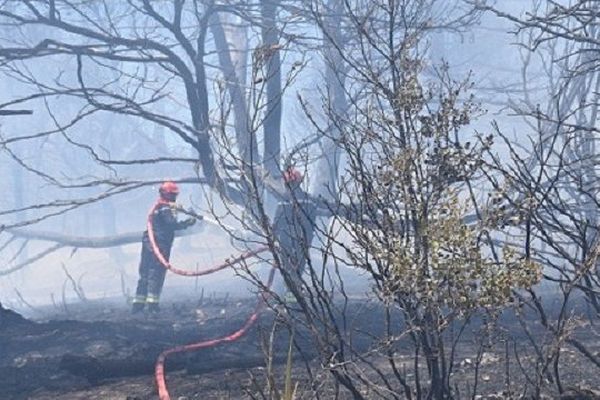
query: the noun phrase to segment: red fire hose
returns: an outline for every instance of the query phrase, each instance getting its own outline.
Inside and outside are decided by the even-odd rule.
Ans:
[[[195,351],[206,348],[212,347],[229,342],[233,342],[239,339],[251,328],[258,318],[260,312],[264,306],[264,298],[261,294],[253,312],[248,318],[240,329],[228,335],[220,337],[186,345],[182,345],[163,351],[158,358],[155,367],[155,379],[160,400],[170,400],[170,395],[166,385],[164,364],[167,357],[172,354]],[[147,225],[148,235],[152,250],[154,254],[161,264],[167,269],[179,275],[188,276],[198,276],[207,275],[229,267],[246,259],[254,257],[269,249],[266,245],[255,250],[249,251],[231,260],[227,259],[224,263],[218,265],[201,271],[192,271],[175,268],[164,256],[157,245],[154,234],[152,218],[154,212],[162,203],[159,201],[154,205],[149,214]],[[271,286],[276,268],[272,268],[268,278],[267,287]]]
[[[266,245],[255,250],[249,251],[231,260],[227,259],[224,263],[215,266],[201,271],[195,271],[179,269],[175,267],[165,258],[157,244],[155,239],[152,220],[152,216],[157,208],[165,203],[158,201],[149,212],[147,223],[147,227],[148,235],[152,250],[154,254],[161,264],[167,269],[176,274],[184,276],[201,276],[214,273],[236,264],[246,259],[251,258],[269,249]]]
[[[251,328],[258,318],[260,312],[264,306],[264,298],[260,295],[254,311],[245,322],[241,328],[234,332],[228,335],[195,343],[175,347],[162,352],[159,356],[155,366],[155,379],[160,400],[171,400],[166,384],[164,366],[165,361],[167,356],[177,353],[194,351],[219,345],[223,343],[233,342],[241,338]],[[272,268],[268,280],[267,287],[270,287],[273,279],[275,268]]]

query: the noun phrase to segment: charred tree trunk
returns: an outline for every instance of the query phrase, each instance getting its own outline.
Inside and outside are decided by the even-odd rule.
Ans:
[[[261,33],[264,47],[269,50],[269,55],[266,61],[266,73],[267,107],[264,119],[264,147],[263,168],[273,176],[278,176],[280,167],[279,164],[280,159],[281,143],[280,133],[281,129],[282,105],[281,98],[282,94],[281,81],[281,58],[280,53],[277,48],[279,44],[279,32],[277,28],[276,18],[278,3],[277,1],[263,1],[261,4],[262,22]]]

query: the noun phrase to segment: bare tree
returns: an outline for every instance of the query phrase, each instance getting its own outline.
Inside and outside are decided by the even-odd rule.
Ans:
[[[69,245],[82,239],[59,233],[14,229],[69,213],[94,202],[108,203],[113,197],[157,183],[154,177],[135,178],[131,174],[135,167],[163,166],[171,171],[183,171],[180,182],[199,183],[215,190],[225,199],[252,209],[247,193],[250,187],[229,184],[228,180],[245,182],[252,169],[264,162],[271,175],[278,171],[282,91],[278,37],[282,35],[276,20],[277,1],[233,5],[179,1],[169,4],[157,4],[147,1],[131,1],[123,3],[96,1],[80,4],[60,1],[36,2],[7,2],[0,5],[0,16],[8,30],[21,33],[22,40],[4,44],[0,49],[0,59],[5,72],[33,89],[32,94],[6,101],[0,108],[29,103],[37,105],[44,104],[55,126],[48,130],[10,134],[2,138],[2,146],[20,170],[57,189],[45,200],[2,210],[2,215],[14,214],[19,221],[2,226],[12,237],[40,239]],[[246,61],[250,48],[233,48],[226,36],[233,36],[234,29],[222,23],[237,18],[238,23],[255,26],[261,33],[257,48],[263,56],[267,90],[256,104],[257,110],[248,110],[253,89],[263,91],[262,85],[249,90]],[[96,165],[93,172],[76,178],[64,176],[60,170],[31,164],[15,149],[17,145],[31,146],[42,141],[50,143],[62,141],[65,162],[71,162],[73,153],[83,154],[85,161]],[[102,126],[107,126],[113,115],[126,117],[122,121],[140,121],[142,129],[131,123],[137,133],[131,135],[132,145],[125,152],[119,144],[93,140],[79,133],[86,120],[104,121]],[[211,120],[210,105],[215,99],[209,95],[213,79],[227,89],[227,110],[232,104],[233,113]],[[163,129],[162,145],[145,158],[140,151],[146,136],[141,130],[153,126]],[[53,80],[47,69],[40,71],[29,68],[44,59],[71,65],[71,69],[58,66]],[[195,155],[174,154],[163,145],[174,140],[192,150]],[[214,136],[223,130],[233,137],[226,151],[219,151]],[[231,161],[222,157],[231,152],[240,160],[233,174],[218,172]],[[46,38],[29,40],[27,28],[43,26]],[[111,246],[125,244],[114,238],[91,237],[91,242]],[[66,188],[73,194],[94,191],[93,195],[64,197]],[[80,107],[71,115],[65,111],[74,104]],[[259,151],[258,144],[262,139],[265,148]],[[69,98],[69,107],[59,108]],[[265,130],[261,133],[256,127],[264,124]],[[233,127],[229,126],[229,115],[233,117]],[[43,252],[30,257],[37,260]],[[113,228],[107,234],[114,237]],[[175,169],[183,164],[186,169]]]
[[[456,346],[474,314],[487,312],[491,319],[512,301],[512,292],[530,288],[539,278],[539,265],[517,247],[508,245],[496,250],[487,230],[494,228],[498,213],[482,216],[476,225],[467,225],[464,217],[480,207],[472,189],[483,177],[484,159],[492,144],[492,139],[464,132],[479,110],[468,94],[470,81],[453,81],[442,66],[435,82],[422,83],[424,61],[419,51],[429,30],[459,26],[476,16],[438,3],[409,2],[401,5],[393,2],[335,3],[328,9],[315,1],[312,11],[326,39],[328,53],[339,63],[330,65],[333,80],[339,91],[325,91],[324,124],[314,115],[312,107],[304,107],[315,129],[343,155],[343,177],[336,193],[331,185],[325,195],[291,199],[299,211],[296,225],[308,220],[321,239],[311,244],[311,228],[289,228],[296,233],[306,271],[302,276],[290,266],[288,242],[283,243],[266,215],[259,216],[261,230],[257,234],[271,250],[271,262],[279,269],[297,303],[286,303],[277,291],[271,293],[274,304],[287,310],[285,318],[290,326],[305,327],[321,363],[332,378],[355,398],[448,398],[460,396],[452,377],[456,359]],[[381,313],[372,328],[363,333],[349,324],[350,306],[341,272],[347,266],[363,270],[373,286]],[[413,350],[410,376],[398,360],[401,347]],[[342,31],[359,33],[346,41],[339,41],[340,31],[331,30],[334,15]],[[334,222],[326,227],[315,224],[315,214],[334,215]],[[247,269],[248,277],[266,291],[258,275]],[[312,258],[317,251],[324,259],[320,265]],[[436,20],[441,8],[448,19]],[[346,101],[340,110],[338,95]],[[477,367],[472,372],[477,380]]]
[[[505,154],[491,156],[494,173],[489,176],[491,185],[495,190],[490,207],[503,210],[504,216],[499,223],[512,226],[502,240],[525,243],[524,253],[538,259],[544,267],[544,285],[520,298],[524,309],[531,310],[538,316],[534,321],[523,325],[541,324],[547,332],[547,340],[540,341],[538,336],[530,335],[534,362],[529,373],[537,394],[547,381],[561,393],[567,390],[560,371],[562,350],[571,346],[596,367],[600,366],[599,360],[576,335],[583,318],[594,324],[598,314],[598,258],[597,145],[598,90],[600,83],[598,64],[598,30],[594,20],[599,11],[598,2],[585,0],[570,2],[532,2],[531,10],[525,15],[514,15],[494,7],[478,5],[482,8],[515,24],[514,33],[519,42],[522,61],[522,96],[511,96],[509,107],[528,124],[529,132],[517,139],[505,133],[500,125],[495,127],[497,136],[502,138]],[[549,292],[555,302],[541,300]],[[581,310],[582,297],[588,310]]]
[[[0,47],[0,67],[30,90],[27,95],[0,104],[0,110],[43,104],[52,127],[2,136],[0,142],[6,155],[23,171],[54,189],[39,202],[2,209],[0,216],[17,215],[17,223],[4,223],[1,250],[31,240],[55,242],[1,272],[9,273],[64,247],[110,247],[138,241],[140,233],[118,234],[109,226],[105,238],[22,228],[145,188],[162,180],[162,172],[135,175],[132,168],[167,166],[178,172],[177,181],[202,185],[219,223],[245,247],[267,246],[271,253],[261,261],[278,267],[295,303],[286,302],[282,292],[267,288],[253,264],[239,272],[262,290],[270,292],[269,302],[291,330],[299,329],[316,349],[319,365],[306,363],[308,373],[326,371],[338,395],[348,392],[355,398],[456,398],[470,389],[469,398],[477,395],[482,354],[499,335],[493,324],[500,312],[513,305],[531,345],[510,355],[524,369],[524,391],[562,393],[566,389],[560,373],[561,349],[570,345],[599,367],[598,357],[576,335],[580,315],[573,316],[569,304],[579,295],[585,295],[593,324],[600,309],[598,281],[597,185],[596,156],[598,76],[597,1],[577,1],[566,7],[552,0],[525,19],[499,11],[480,2],[435,0],[317,1],[203,2],[193,1],[153,2],[146,0],[73,2],[28,0],[0,2],[0,20],[16,35]],[[517,141],[496,124],[493,135],[474,134],[468,126],[482,111],[471,94],[470,76],[454,79],[445,65],[427,64],[428,34],[442,30],[463,31],[476,22],[480,11],[492,12],[517,24],[523,51],[523,98],[511,98],[510,108],[529,123],[530,135]],[[306,197],[288,199],[312,226],[295,231],[305,273],[289,268],[289,254],[274,226],[268,199],[288,196],[280,174],[290,163],[307,173]],[[302,125],[286,135],[295,143],[287,147],[283,135],[283,97],[314,54],[323,59],[316,83],[317,101],[301,92],[297,95]],[[344,268],[359,269],[375,293],[367,299],[375,322],[366,333],[350,323],[352,304],[345,290]],[[468,329],[476,329],[479,349],[475,364],[467,369],[474,383],[468,390],[455,380],[458,345]],[[91,138],[80,128],[91,119],[108,126],[118,116],[131,122],[131,144],[122,149],[116,138]],[[17,144],[31,145],[45,140],[66,153],[52,164],[36,164],[18,152]],[[544,94],[531,89],[533,58],[539,54],[545,67]],[[549,282],[560,289],[559,309],[547,307],[540,295]],[[66,65],[50,73],[28,68],[36,62],[51,60]],[[81,162],[95,165],[90,174],[63,174]],[[31,41],[25,29],[42,26],[46,37]],[[530,329],[539,323],[548,335],[541,341]],[[231,218],[253,235],[241,234],[228,224]],[[68,111],[59,109],[63,98],[75,101]],[[151,143],[152,151],[140,155],[141,143]],[[474,324],[472,318],[483,315],[490,324]],[[529,309],[537,315],[533,322],[523,316]],[[533,287],[543,275],[542,287]]]

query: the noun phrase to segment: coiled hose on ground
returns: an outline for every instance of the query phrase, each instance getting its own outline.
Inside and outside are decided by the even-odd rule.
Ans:
[[[216,338],[179,346],[163,351],[159,356],[155,365],[155,379],[160,400],[171,400],[170,395],[166,385],[165,372],[165,362],[167,357],[173,354],[185,352],[189,352],[216,346],[225,343],[233,342],[241,338],[251,328],[258,318],[258,316],[265,304],[263,293],[260,293],[254,310],[244,323],[241,328],[227,335]],[[178,275],[195,277],[211,274],[232,266],[243,261],[256,256],[268,249],[267,245],[247,252],[239,256],[212,267],[198,271],[185,270],[174,267],[164,256],[157,245],[154,234],[152,216],[157,208],[163,203],[157,202],[150,211],[147,222],[148,235],[152,250],[155,256],[164,268]],[[274,277],[275,268],[271,268],[266,287],[270,287]]]

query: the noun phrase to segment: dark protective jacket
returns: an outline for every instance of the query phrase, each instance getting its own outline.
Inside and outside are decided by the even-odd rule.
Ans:
[[[279,243],[283,257],[284,268],[293,269],[300,273],[302,272],[314,234],[314,226],[317,215],[318,205],[307,193],[300,188],[289,190],[281,197],[275,214],[273,228],[274,234]]]
[[[185,221],[177,221],[177,213],[174,207],[169,203],[165,203],[158,204],[151,217],[155,240],[159,248],[165,259],[169,259],[172,246],[176,230],[180,230],[186,228],[186,224]],[[148,231],[145,231],[143,237],[143,246],[152,252],[151,244],[148,235]]]
[[[166,269],[160,262],[153,251],[147,230],[143,236],[143,240],[139,270],[139,277],[134,304],[140,304],[151,303],[158,304],[165,278],[166,273]],[[190,224],[185,221],[177,221],[175,210],[171,203],[164,202],[160,202],[151,215],[151,219],[156,243],[165,260],[169,260],[176,229],[177,230],[186,228]]]
[[[301,273],[308,258],[308,252],[315,233],[315,224],[317,216],[330,217],[336,215],[350,221],[375,228],[379,227],[376,221],[372,221],[362,216],[359,211],[352,207],[337,203],[330,204],[321,197],[312,197],[298,186],[293,189],[289,188],[284,194],[280,194],[280,199],[275,214],[273,228],[273,232],[279,243],[283,256],[284,269],[291,267]]]

